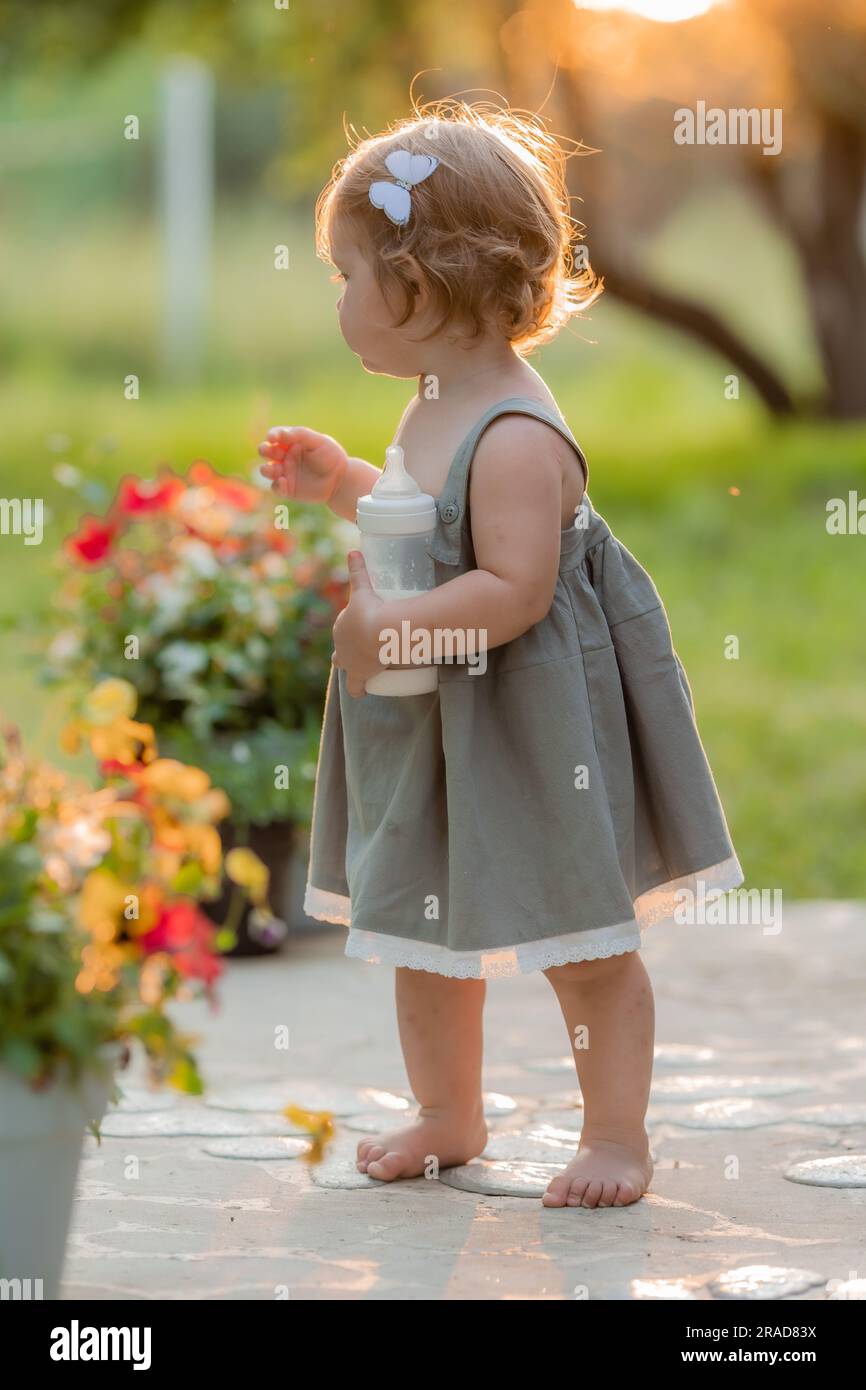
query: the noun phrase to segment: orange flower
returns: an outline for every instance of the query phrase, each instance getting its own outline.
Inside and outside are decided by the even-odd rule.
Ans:
[[[191,483],[197,486],[210,488],[220,500],[233,508],[248,512],[256,510],[261,504],[262,494],[259,489],[238,479],[227,477],[215,471],[206,460],[196,460],[191,466],[187,475]]]
[[[210,788],[210,778],[204,770],[169,758],[157,758],[144,769],[139,778],[139,784],[154,795],[173,797],[182,801],[191,802],[204,797]]]
[[[95,990],[108,991],[118,983],[121,969],[125,956],[122,948],[114,944],[98,943],[86,946],[82,950],[82,968],[79,972],[75,982],[76,988],[80,993],[87,994]]]
[[[156,757],[155,733],[151,726],[128,719],[121,719],[111,725],[90,729],[90,743],[93,754],[103,763],[117,762],[124,765],[140,762],[146,764]]]

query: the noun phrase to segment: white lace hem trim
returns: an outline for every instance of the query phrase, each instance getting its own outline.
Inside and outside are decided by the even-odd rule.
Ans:
[[[484,978],[507,977],[550,968],[580,960],[604,958],[641,948],[641,930],[673,915],[678,893],[689,891],[709,899],[737,887],[744,877],[736,855],[718,864],[657,886],[635,900],[635,918],[606,927],[582,930],[487,951],[456,951],[432,943],[351,928],[351,900],[344,896],[308,885],[303,908],[312,917],[350,927],[345,950],[346,956],[371,962],[422,970],[455,978]]]
[[[349,926],[351,921],[351,901],[349,897],[314,887],[308,882],[306,888],[303,906],[305,914],[316,919],[332,923]]]

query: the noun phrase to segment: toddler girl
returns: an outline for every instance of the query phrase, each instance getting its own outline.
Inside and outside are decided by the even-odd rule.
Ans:
[[[539,120],[461,101],[414,109],[413,117],[359,144],[338,167],[317,203],[317,246],[343,282],[338,309],[341,334],[367,371],[419,381],[394,435],[419,486],[437,499],[438,520],[431,548],[438,588],[408,599],[381,600],[373,591],[359,552],[350,554],[351,599],[334,626],[334,662],[327,693],[315,795],[306,907],[313,917],[349,926],[346,955],[395,966],[399,1030],[408,1076],[420,1109],[414,1123],[358,1144],[358,1168],[381,1181],[420,1175],[434,1155],[440,1167],[462,1164],[483,1151],[487,1138],[482,1105],[482,1012],[487,978],[542,970],[556,994],[574,1051],[584,1110],[578,1153],[543,1195],[546,1206],[620,1206],[639,1200],[653,1176],[645,1124],[654,1050],[654,1003],[640,951],[642,927],[671,913],[677,888],[728,889],[743,881],[694,719],[690,690],[654,583],[590,505],[585,460],[550,391],[526,357],[601,292],[593,272],[576,264],[562,151]],[[326,435],[303,427],[280,427],[259,447],[275,491],[355,520],[357,497],[370,492],[380,472]],[[440,664],[438,691],[403,697],[364,694],[365,681],[380,671],[380,634],[405,622],[431,642],[448,629],[484,634],[486,662]]]

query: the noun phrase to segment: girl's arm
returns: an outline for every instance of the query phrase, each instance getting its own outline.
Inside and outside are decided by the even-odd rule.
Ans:
[[[374,484],[381,476],[381,470],[361,458],[349,457],[342,475],[328,502],[329,508],[337,515],[352,522],[356,521],[356,508],[358,498],[370,492]]]
[[[271,429],[257,452],[266,460],[260,472],[271,481],[273,490],[279,495],[302,502],[326,503],[337,515],[351,521],[355,520],[357,498],[370,490],[380,475],[380,471],[362,459],[348,456],[342,445],[332,437],[302,426],[276,426]]]
[[[336,661],[349,672],[350,693],[363,694],[363,681],[385,668],[378,659],[383,629],[401,630],[401,622],[409,621],[411,634],[427,632],[435,641],[436,630],[475,630],[475,649],[496,647],[515,639],[542,619],[550,609],[558,574],[561,542],[562,470],[556,451],[551,447],[550,427],[532,418],[510,417],[494,422],[483,434],[473,460],[471,482],[472,535],[477,567],[416,598],[382,601],[375,596],[361,567],[352,566],[353,593],[349,605],[338,618],[334,630]]]
[[[414,599],[385,601],[380,626],[398,628],[402,618],[410,619],[412,631],[469,628],[487,633],[485,646],[492,648],[513,640],[540,621],[550,609],[558,575],[561,537],[562,475],[560,463],[552,447],[550,426],[527,417],[507,417],[494,422],[483,434],[475,452],[470,479],[470,499],[473,544],[477,567]]]

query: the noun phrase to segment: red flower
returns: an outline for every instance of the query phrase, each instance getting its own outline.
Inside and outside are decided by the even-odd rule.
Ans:
[[[106,560],[120,529],[119,524],[111,519],[105,521],[87,514],[81,521],[78,532],[65,540],[64,549],[67,555],[73,562],[86,566],[98,566]]]
[[[284,554],[290,554],[296,549],[297,541],[295,537],[286,532],[273,527],[264,532],[264,540],[269,549]]]
[[[239,555],[243,553],[246,548],[246,542],[245,538],[237,536],[226,535],[220,539],[216,547],[220,555],[225,556]]]
[[[138,938],[138,943],[147,954],[159,951],[167,952],[180,973],[190,978],[202,979],[209,986],[223,971],[222,961],[214,952],[214,927],[192,900],[183,899],[162,906],[158,919],[153,928]]]
[[[342,611],[349,601],[350,587],[348,581],[330,579],[323,585],[320,592],[323,598],[327,600],[335,610]]]
[[[222,502],[243,511],[254,511],[261,505],[262,493],[259,489],[238,479],[227,477],[214,471],[210,464],[204,460],[196,460],[191,466],[186,477],[193,485],[209,487]]]
[[[117,759],[106,759],[99,762],[98,767],[101,776],[106,778],[114,776],[127,778],[131,780],[135,778],[136,774],[146,770],[146,764],[139,762],[125,763]],[[132,800],[135,798],[131,796],[125,799]]]
[[[183,481],[168,470],[163,470],[158,480],[154,481],[131,476],[122,479],[119,485],[113,508],[126,515],[130,515],[160,511],[170,508],[178,496],[185,491]]]

